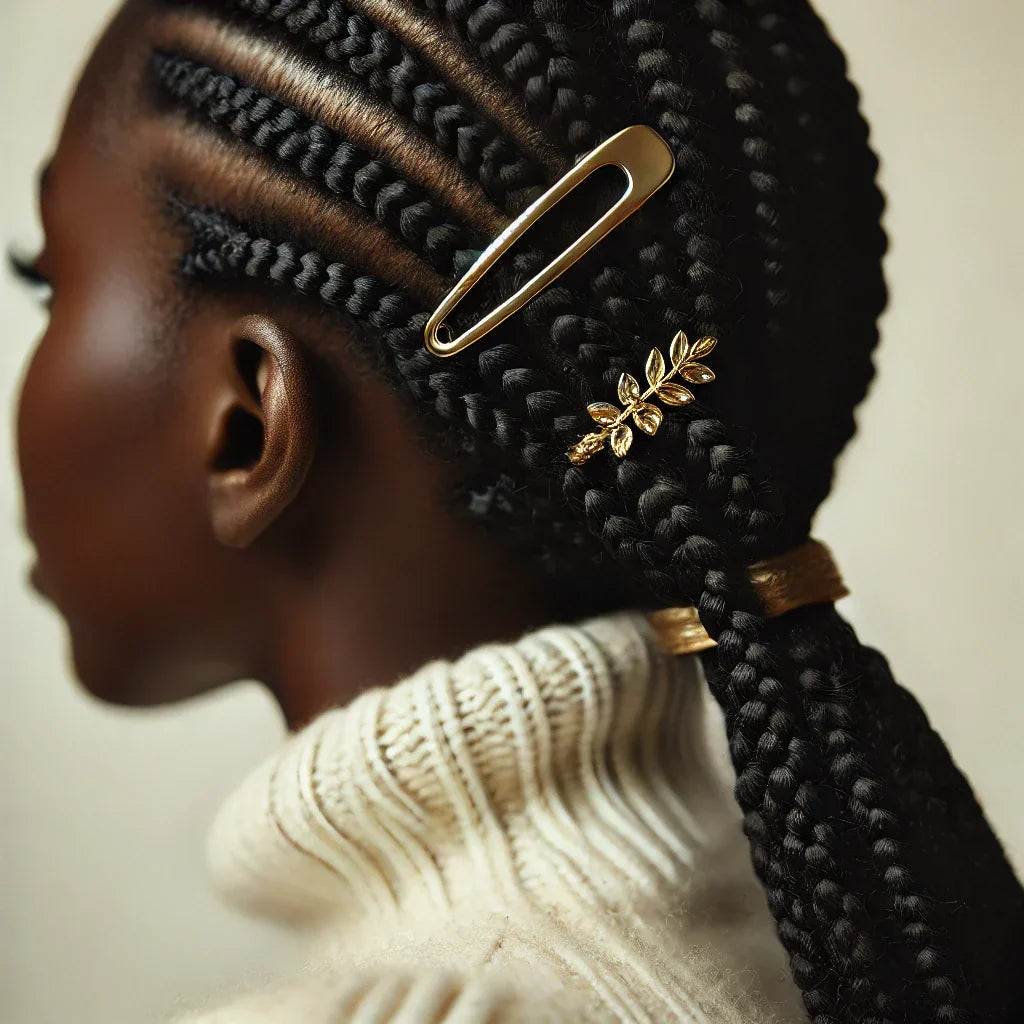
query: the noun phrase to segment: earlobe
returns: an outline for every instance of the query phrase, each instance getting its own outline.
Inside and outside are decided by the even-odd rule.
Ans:
[[[315,447],[314,419],[311,388],[301,352],[291,335],[273,320],[262,316],[248,316],[234,323],[225,344],[221,400],[214,412],[208,456],[211,523],[219,541],[233,547],[247,547],[286,509],[300,489],[311,464]]]

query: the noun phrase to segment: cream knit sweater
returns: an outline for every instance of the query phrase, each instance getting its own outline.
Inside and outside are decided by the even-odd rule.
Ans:
[[[187,1018],[190,1024],[500,1024],[552,1021],[791,1022],[806,1020],[751,867],[719,741],[720,725],[708,707],[696,658],[674,659],[657,653],[643,616],[625,613],[537,631],[512,644],[479,647],[454,663],[432,663],[392,687],[369,690],[345,707],[327,712],[294,736],[227,800],[211,832],[210,855],[215,877],[231,899],[251,911],[286,921],[309,941],[310,967],[292,982],[234,999],[228,1006]]]

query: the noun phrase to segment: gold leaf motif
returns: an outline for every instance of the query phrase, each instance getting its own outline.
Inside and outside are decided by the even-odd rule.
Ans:
[[[651,436],[655,435],[663,420],[663,411],[650,403],[642,403],[633,413],[634,422],[645,433]]]
[[[684,362],[687,356],[688,340],[686,334],[680,330],[673,338],[670,345],[669,353],[669,357],[673,367],[677,367]]]
[[[628,373],[622,373],[617,384],[617,394],[622,408],[608,402],[594,402],[587,407],[590,415],[600,428],[596,433],[587,434],[566,452],[569,461],[576,466],[582,465],[594,454],[609,446],[617,457],[622,458],[630,451],[634,440],[634,432],[628,421],[649,437],[655,435],[663,423],[665,412],[653,402],[659,400],[667,406],[683,406],[695,401],[694,394],[681,383],[672,382],[674,376],[691,385],[708,383],[716,379],[715,372],[698,360],[716,348],[717,339],[706,335],[691,343],[684,331],[678,331],[671,340],[668,350],[668,362],[658,346],[652,349],[645,364],[647,390],[643,392],[637,378]]]
[[[717,344],[717,339],[710,336],[706,336],[701,338],[693,344],[692,351],[688,354],[688,359],[694,360],[703,358],[709,354]]]
[[[589,404],[587,410],[591,417],[600,425],[605,426],[612,424],[618,418],[620,411],[617,407],[609,403],[601,402]]]
[[[693,394],[686,388],[674,383],[664,383],[658,387],[657,392],[658,397],[668,405],[675,406],[681,406],[692,402],[694,398]]]
[[[714,380],[715,376],[714,372],[704,365],[700,363],[692,363],[685,366],[682,371],[681,376],[688,382],[694,384],[701,384],[708,383]]]
[[[658,348],[653,348],[649,356],[646,365],[645,371],[648,382],[654,388],[664,379],[666,370],[664,358]]]
[[[626,455],[629,450],[633,440],[633,433],[630,427],[625,424],[620,424],[613,429],[611,436],[611,447],[616,456],[620,458]]]
[[[623,373],[619,379],[618,388],[618,395],[619,399],[622,403],[627,405],[639,399],[640,393],[639,384],[633,376],[627,373]]]

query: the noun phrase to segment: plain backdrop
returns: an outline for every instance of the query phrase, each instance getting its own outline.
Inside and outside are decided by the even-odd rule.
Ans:
[[[886,266],[893,297],[884,321],[878,380],[860,415],[860,436],[841,463],[838,490],[819,516],[816,534],[831,544],[854,594],[843,605],[864,640],[884,650],[899,677],[918,694],[971,778],[1019,866],[1024,864],[1021,644],[1024,534],[1021,529],[1024,357],[1019,313],[1024,290],[1024,215],[1019,53],[1024,42],[1024,5],[992,0],[820,0],[819,6],[850,56],[882,159],[892,247]],[[9,415],[0,420],[0,670],[4,713],[0,722],[0,1018],[7,1024],[116,1024],[163,1020],[180,999],[189,1003],[270,967],[281,969],[295,954],[285,937],[221,908],[203,872],[204,832],[218,802],[285,734],[277,711],[259,687],[247,685],[181,707],[145,714],[108,709],[85,697],[68,674],[63,627],[22,583],[29,555],[21,534]],[[114,5],[108,0],[0,0],[0,84],[3,150],[0,160],[0,241],[30,247],[38,241],[33,192],[36,171],[51,144],[63,101],[88,43]],[[0,285],[4,345],[0,346],[0,398],[8,409],[43,317],[6,277]]]

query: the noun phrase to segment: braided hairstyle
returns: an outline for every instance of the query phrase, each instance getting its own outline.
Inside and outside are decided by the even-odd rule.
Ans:
[[[830,488],[833,461],[854,430],[853,412],[871,380],[877,318],[886,301],[877,166],[842,54],[806,0],[612,0],[607,4],[506,0],[161,0],[150,66],[152,109],[172,130],[269,175],[270,193],[306,189],[326,209],[356,209],[394,252],[424,270],[417,279],[347,261],[318,216],[293,223],[275,208],[239,210],[207,203],[200,185],[175,188],[174,212],[188,236],[181,268],[186,279],[279,289],[345,319],[381,373],[407,398],[427,436],[463,468],[458,501],[560,579],[601,580],[605,600],[639,606],[694,605],[717,647],[703,657],[709,688],[723,709],[751,855],[810,1019],[820,1023],[1010,1021],[1022,1008],[1013,966],[1024,951],[1024,896],[970,789],[914,700],[828,604],[766,618],[744,567],[806,540],[814,511]],[[512,318],[456,358],[441,360],[424,351],[422,330],[433,307],[490,239],[549,184],[604,138],[632,123],[649,123],[671,146],[678,169],[663,191]],[[704,399],[667,413],[662,429],[620,459],[603,456],[575,466],[565,452],[587,429],[586,405],[613,393],[618,378],[679,329],[723,338],[715,357],[720,380]],[[549,216],[479,286],[488,309],[558,252]],[[583,225],[587,184],[565,202],[559,230]],[[372,112],[365,125],[351,132],[353,107]]]

